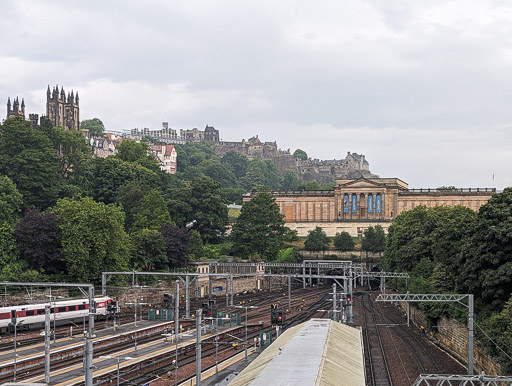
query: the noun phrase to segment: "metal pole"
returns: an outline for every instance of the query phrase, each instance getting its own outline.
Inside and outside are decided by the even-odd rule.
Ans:
[[[120,376],[120,359],[119,357],[115,358],[117,359],[117,380],[116,385],[119,386]]]
[[[306,287],[306,279],[305,274],[306,276],[306,269],[304,264],[303,269],[303,289],[307,288]]]
[[[177,386],[178,384],[178,342],[176,338],[175,345],[175,385]]]
[[[245,359],[247,362],[247,335],[248,325],[247,327],[248,321],[248,308],[246,305],[245,310],[246,310],[245,331]]]
[[[17,364],[17,319],[15,319],[14,322],[15,322],[14,325],[14,383],[16,383]]]
[[[230,306],[231,306],[235,305],[233,303],[233,277],[231,274],[230,279]]]
[[[407,325],[409,328],[410,324],[410,304],[411,303],[407,302]]]
[[[176,291],[175,302],[175,327],[176,341],[178,341],[179,327],[179,280],[175,280],[175,293]]]
[[[272,276],[270,276],[269,279],[269,292],[272,292]],[[269,271],[271,275],[272,273],[272,269],[270,267]]]
[[[216,377],[218,377],[218,318],[215,318],[215,342],[216,348],[215,361],[215,365]]]
[[[200,386],[201,382],[201,319],[202,309],[198,309],[196,312],[196,368],[196,385]]]
[[[89,315],[88,313],[89,319],[89,338],[94,338],[94,317],[95,311],[94,292],[94,288],[92,285],[89,289],[88,293],[89,297]],[[92,367],[92,363],[91,361],[91,365]]]
[[[189,280],[189,276],[186,276],[185,279],[185,318],[188,319],[190,318],[190,290],[189,286],[190,286]]]
[[[226,281],[225,285],[226,291],[226,307],[230,306],[229,305],[229,291],[228,293],[229,287],[229,278],[226,277]]]
[[[337,298],[336,291],[336,283],[333,283],[333,315],[333,319],[336,320],[335,316],[336,314],[337,305],[337,301],[336,296]]]
[[[51,331],[50,326],[50,306],[46,304],[45,309],[45,383],[48,385],[50,382],[50,335]]]
[[[471,293],[468,297],[468,374],[471,375],[473,374],[474,358],[473,354],[474,346],[473,348],[474,326],[474,299]]]
[[[288,310],[291,311],[291,276],[288,276]]]
[[[195,299],[197,302],[199,295],[199,283],[198,281],[199,277],[196,277],[195,280]]]
[[[350,279],[349,280],[349,291],[351,302],[350,300],[349,311],[349,323],[352,323],[353,321],[353,299],[352,278],[353,272],[352,267],[350,267],[349,272]]]
[[[212,276],[209,275],[208,278],[208,300],[210,300],[212,295],[212,286],[213,282],[212,280]]]
[[[135,310],[134,317],[135,321],[134,322],[134,354],[136,357],[137,353],[137,302],[135,302]]]
[[[85,361],[86,365],[85,374],[85,385],[88,386],[92,386],[93,384],[93,371],[92,373],[93,367],[93,342],[88,339],[90,338],[86,338],[85,345]]]
[[[107,295],[106,290],[106,274],[104,273],[102,273],[102,296],[106,296]]]

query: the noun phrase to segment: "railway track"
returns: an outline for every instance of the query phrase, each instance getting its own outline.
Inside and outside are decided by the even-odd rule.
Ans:
[[[293,291],[293,301],[286,323],[291,323],[295,320],[304,320],[315,311],[311,307],[315,308],[315,303],[322,302],[328,289],[320,288],[312,293],[300,289]],[[248,303],[259,307],[252,312],[248,313],[248,323],[270,320],[270,302],[278,300],[288,305],[287,293],[272,292],[258,296],[254,294],[248,294],[237,302]],[[156,373],[165,373],[170,371],[169,354],[167,353],[159,358],[152,359],[142,367],[132,369],[134,374],[138,375],[142,372],[148,372],[152,375]],[[118,344],[112,344],[107,347],[101,347],[96,344],[94,350],[95,358],[101,355],[111,355],[133,347],[133,338],[128,338]],[[54,359],[52,354],[52,371],[66,367],[81,365],[83,351],[63,355],[65,359]],[[31,378],[36,374],[42,374],[45,365],[41,363],[24,370],[21,365],[21,357],[16,378],[20,380]],[[250,328],[248,335],[249,341],[264,331],[268,332],[272,331],[272,327],[268,326]],[[158,339],[162,340],[161,331],[152,337],[137,337],[138,344],[149,343]],[[4,365],[1,370],[0,381],[12,381],[12,373]],[[240,349],[242,345],[236,350],[222,346],[219,356],[227,356],[230,352],[234,353]],[[212,354],[212,341],[205,343],[205,364],[208,356]],[[25,346],[30,342],[33,344],[43,343],[43,337],[37,337],[31,340],[26,339]],[[240,313],[240,309],[221,307],[221,310]],[[190,349],[184,349],[179,355],[186,359]],[[12,342],[7,342],[4,351],[12,349]],[[133,320],[133,313],[127,312],[127,320]],[[80,346],[78,351],[83,350],[83,344],[79,343],[75,346]],[[241,326],[242,333],[246,330]],[[245,316],[242,311],[242,321]],[[106,377],[112,379],[112,374]],[[110,320],[107,325],[108,328],[111,322]],[[22,349],[20,344],[17,349]],[[191,358],[186,361],[196,360]],[[187,321],[181,321],[181,325]],[[67,327],[62,331],[68,331]]]
[[[393,384],[387,359],[379,329],[371,304],[372,304],[371,297],[368,293],[360,297],[363,310],[363,336],[365,348],[367,376],[369,375],[369,381],[372,386],[392,386]]]

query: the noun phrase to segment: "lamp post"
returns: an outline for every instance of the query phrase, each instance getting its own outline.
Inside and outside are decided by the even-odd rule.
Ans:
[[[247,361],[247,336],[248,330],[247,332],[248,326],[247,328],[248,322],[248,309],[255,309],[259,307],[257,306],[236,306],[233,308],[240,308],[243,309],[244,307],[246,312],[245,317],[245,360]]]
[[[119,386],[120,376],[120,359],[127,360],[137,359],[129,356],[125,357],[116,357],[108,355],[105,356],[101,356],[98,358],[105,359],[116,359],[117,361],[117,378],[116,385]]]

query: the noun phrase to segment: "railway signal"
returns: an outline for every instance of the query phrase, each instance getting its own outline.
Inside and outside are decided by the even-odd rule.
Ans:
[[[278,309],[278,305],[277,303],[273,303],[272,305],[271,303],[271,325],[277,325],[278,317],[278,313],[279,313]]]

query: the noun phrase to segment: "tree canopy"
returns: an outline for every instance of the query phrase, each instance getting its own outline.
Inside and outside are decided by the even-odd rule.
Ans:
[[[85,130],[89,130],[90,137],[102,137],[104,133],[105,129],[103,122],[98,118],[92,118],[94,119],[90,119],[81,121],[80,125],[80,129]]]
[[[300,149],[296,149],[292,155],[302,160],[307,160],[308,158],[307,154],[304,150]]]
[[[25,208],[45,208],[55,203],[64,181],[60,172],[60,160],[49,139],[41,130],[32,130],[30,123],[21,118],[17,117],[8,119],[0,127],[0,174],[9,177],[23,196]]]
[[[333,243],[336,250],[345,251],[350,251],[354,250],[355,245],[353,240],[349,233],[345,231],[341,231],[343,232],[336,233],[336,234],[333,240]]]
[[[233,244],[233,249],[234,253],[242,257],[248,257],[255,255],[271,260],[275,259],[282,245],[287,229],[284,225],[283,217],[280,213],[279,208],[274,199],[269,193],[264,192],[260,192],[249,201],[244,204],[237,220],[233,225],[230,237]]]
[[[91,197],[71,199],[61,199],[52,210],[58,218],[61,235],[61,251],[63,261],[66,265],[67,271],[70,278],[79,282],[96,282],[100,279],[102,271],[109,270],[119,271],[128,269],[131,250],[128,236],[124,230],[124,215],[121,209],[116,205],[95,202]]]
[[[322,251],[326,249],[330,243],[330,241],[326,234],[322,229],[322,228],[317,226],[314,230],[309,231],[307,238],[305,242],[305,249],[309,251]]]

